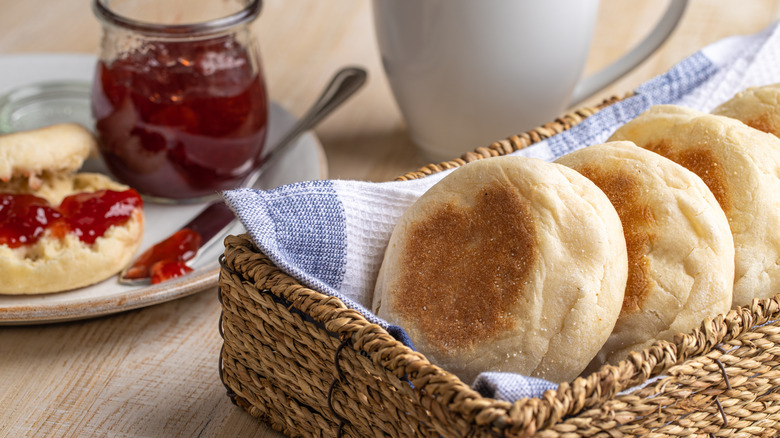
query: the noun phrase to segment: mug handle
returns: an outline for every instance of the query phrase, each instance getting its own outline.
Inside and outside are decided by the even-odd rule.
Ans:
[[[649,35],[626,54],[603,69],[584,78],[577,84],[572,94],[570,105],[576,105],[624,75],[650,56],[669,36],[676,27],[687,5],[688,0],[671,0],[666,11]]]

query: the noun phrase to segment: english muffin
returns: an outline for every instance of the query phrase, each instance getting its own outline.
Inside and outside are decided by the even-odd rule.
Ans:
[[[749,88],[739,93],[713,110],[713,114],[725,116],[739,120],[758,130],[780,136],[780,83],[763,86]]]
[[[93,135],[83,126],[73,123],[63,123],[32,130],[0,135],[0,181],[9,182],[13,176],[27,178],[30,186],[34,189],[39,187],[41,183],[38,178],[45,173],[69,174],[76,171],[82,166],[85,159],[97,150],[97,144]]]
[[[379,317],[405,328],[419,352],[468,383],[483,371],[513,372],[559,382],[572,380],[586,367],[611,333],[623,302],[627,273],[626,246],[619,217],[606,196],[589,180],[565,166],[522,157],[495,157],[466,164],[438,182],[410,206],[394,228],[378,275],[372,308]]]
[[[91,136],[82,143],[75,140],[84,132],[69,125],[0,136],[0,167],[8,171],[0,186],[0,294],[39,294],[69,290],[93,284],[112,276],[128,264],[140,245],[144,226],[143,204],[137,192],[101,174],[89,173],[74,173],[88,153],[93,141]],[[39,165],[29,159],[40,156]]]
[[[617,141],[583,148],[559,158],[556,162],[571,167],[595,183],[609,197],[621,220],[627,245],[628,263],[628,277],[622,309],[614,330],[594,361],[597,365],[621,361],[630,351],[639,351],[650,346],[655,340],[672,340],[677,333],[686,333],[699,326],[705,318],[727,312],[731,307],[734,276],[734,246],[727,218],[709,189],[697,175],[672,161],[626,141]]]
[[[651,108],[616,131],[609,140],[627,140],[672,160],[694,172],[707,184],[728,219],[735,246],[735,277],[733,306],[748,305],[753,298],[770,298],[780,290],[780,218],[780,139],[750,127],[739,121],[728,117],[708,114],[674,105],[661,105]]]

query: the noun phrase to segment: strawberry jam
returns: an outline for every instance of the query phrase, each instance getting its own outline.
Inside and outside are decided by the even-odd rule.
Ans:
[[[16,248],[25,245],[34,244],[51,224],[60,219],[62,215],[44,199],[32,195],[22,194],[17,195],[7,194],[0,194],[0,244],[5,244],[12,248]]]
[[[85,243],[92,244],[99,237],[103,236],[111,226],[125,223],[130,217],[133,211],[142,206],[142,200],[135,190],[131,189],[123,192],[108,190],[102,190],[90,193],[86,192],[73,195],[64,198],[59,208],[64,220],[68,226],[68,230],[76,235]]]
[[[165,260],[154,264],[151,269],[152,274],[151,279],[151,284],[158,284],[171,279],[185,275],[194,270],[185,264],[183,261]]]
[[[117,179],[148,195],[170,199],[194,199],[210,196],[220,190],[235,188],[259,162],[266,134],[268,112],[266,90],[256,55],[230,34],[210,39],[160,40],[147,42],[142,48],[110,60],[102,59],[98,64],[92,92],[92,106],[104,161]]]
[[[93,193],[80,193],[65,198],[59,207],[52,206],[45,199],[26,194],[0,194],[0,244],[5,244],[13,248],[34,244],[44,233],[47,229],[51,229],[55,237],[62,237],[64,232],[71,232],[86,244],[93,244],[97,238],[103,236],[110,226],[124,224],[130,217],[134,209],[142,207],[142,200],[134,189],[123,191],[100,190]]]
[[[147,278],[151,277],[153,285],[157,283],[191,272],[190,268],[186,266],[185,262],[195,257],[202,243],[201,235],[192,229],[184,228],[175,233],[167,239],[151,247],[138,257],[132,266],[125,271],[124,278],[130,280]]]

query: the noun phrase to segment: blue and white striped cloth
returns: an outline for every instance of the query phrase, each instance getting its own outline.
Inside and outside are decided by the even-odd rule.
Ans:
[[[412,346],[402,329],[393,327],[370,312],[374,282],[383,258],[385,248],[395,223],[403,213],[420,195],[446,175],[446,171],[419,180],[380,183],[340,180],[310,181],[291,184],[267,191],[244,189],[229,191],[222,194],[259,248],[273,260],[277,266],[309,287],[338,298],[348,306],[359,311],[370,321],[386,327],[396,338]],[[550,161],[575,149],[604,142],[615,129],[655,104],[677,104],[707,112],[745,87],[780,82],[780,28],[776,24],[757,34],[727,38],[705,48],[682,61],[666,73],[650,80],[636,89],[634,96],[609,107],[568,131],[515,153]],[[509,401],[524,397],[535,397],[557,386],[549,382],[509,373],[482,373],[472,386],[486,396]]]

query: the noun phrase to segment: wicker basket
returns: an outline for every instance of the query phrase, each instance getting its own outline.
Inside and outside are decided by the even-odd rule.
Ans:
[[[776,298],[759,301],[704,322],[692,334],[678,335],[673,342],[660,342],[614,366],[606,366],[590,376],[566,383],[536,399],[524,399],[511,403],[482,397],[459,379],[397,341],[382,328],[367,321],[359,312],[346,308],[343,302],[303,286],[280,270],[244,236],[228,236],[220,276],[220,298],[223,310],[219,329],[224,341],[220,359],[220,376],[233,402],[288,436],[394,436],[524,436],[555,437],[598,436],[734,436],[777,436],[780,429],[780,326],[780,304]],[[509,153],[569,128],[617,99],[595,107],[581,110],[532,131],[468,153],[456,160],[428,166],[398,178],[402,180],[417,178],[478,159]]]

